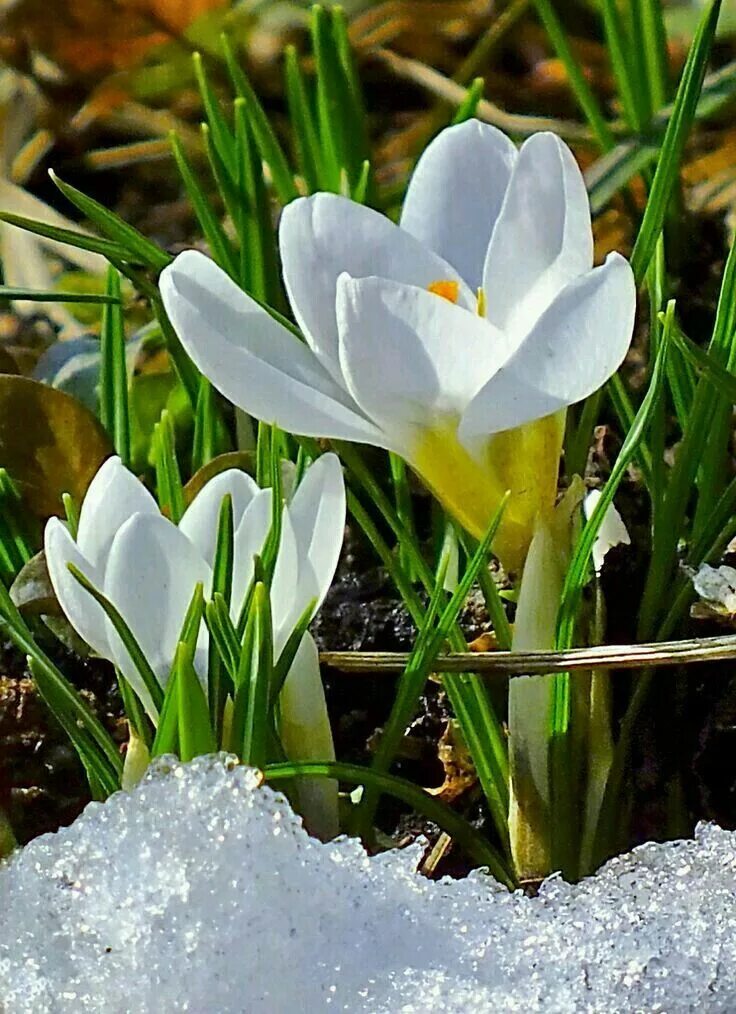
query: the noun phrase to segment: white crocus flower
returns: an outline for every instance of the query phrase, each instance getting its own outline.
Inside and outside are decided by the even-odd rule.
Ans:
[[[471,532],[480,536],[507,488],[513,493],[494,545],[507,567],[520,567],[539,515],[554,505],[565,409],[598,389],[619,367],[631,341],[635,310],[635,288],[630,265],[616,253],[595,269],[589,205],[582,175],[568,147],[550,132],[533,135],[519,150],[497,129],[474,120],[443,130],[422,155],[408,189],[400,225],[372,210],[330,193],[296,200],[284,210],[279,231],[284,283],[306,345],[262,309],[206,257],[193,251],[183,252],[161,275],[161,292],[167,312],[192,360],[223,394],[250,414],[297,434],[359,441],[396,451],[410,463],[449,510]]]
[[[202,582],[206,596],[210,593],[219,513],[224,495],[231,495],[234,521],[234,552],[232,615],[234,622],[254,573],[254,554],[261,552],[271,524],[271,489],[261,490],[247,473],[233,469],[217,474],[200,491],[176,526],[161,514],[154,498],[137,478],[115,456],[104,463],[90,485],[81,509],[76,541],[62,521],[52,517],[45,530],[45,553],[51,581],[62,609],[72,626],[96,653],[117,665],[152,713],[152,702],[123,644],[102,609],[67,569],[73,562],[121,613],[163,687],[168,679],[186,613],[197,583]],[[281,537],[271,587],[275,657],[280,652],[298,619],[313,599],[319,609],[334,576],[342,544],[345,520],[345,492],[340,462],[334,454],[324,455],[310,466],[290,502],[283,508]],[[290,759],[331,760],[334,756],[315,643],[306,632],[279,699],[284,746]],[[194,665],[204,684],[207,675],[208,637],[203,624]],[[299,751],[309,741],[311,757]]]

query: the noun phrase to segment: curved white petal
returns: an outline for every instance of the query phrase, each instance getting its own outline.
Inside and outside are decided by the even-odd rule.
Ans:
[[[409,183],[400,221],[402,227],[454,266],[473,292],[482,284],[484,263],[491,235],[498,216],[517,154],[516,146],[498,129],[475,118],[442,131],[426,149],[420,158]]]
[[[475,297],[452,266],[380,213],[334,194],[320,193],[308,198],[300,198],[287,206],[282,215],[279,234],[284,280],[294,314],[307,339],[324,366],[339,383],[341,378],[338,356],[338,330],[335,311],[336,286],[339,277],[343,272],[355,277],[375,275],[423,287],[440,280],[454,280],[460,284],[459,297],[463,305],[475,306]]]
[[[425,290],[380,278],[354,279],[343,275],[339,281],[337,306],[340,329],[340,352],[342,368],[351,392],[357,403],[390,434],[399,448],[411,439],[416,427],[430,426],[448,415],[458,416],[489,377],[493,375],[508,355],[506,338],[479,316]]]
[[[381,444],[381,435],[359,412],[343,389],[331,379],[309,348],[245,293],[212,261],[196,251],[186,251],[162,272],[159,285],[165,308],[185,349],[202,373],[207,376],[218,390],[236,405],[257,418],[301,435],[330,437]]]
[[[197,583],[203,582],[205,594],[210,594],[211,570],[190,541],[165,517],[137,514],[123,526],[113,542],[109,555],[104,587],[105,594],[122,615],[160,682],[164,685],[168,677],[186,614]],[[123,643],[108,620],[108,635],[115,662],[136,690],[141,692],[142,682]],[[207,634],[203,623],[194,666],[202,678],[206,674]]]
[[[110,658],[110,648],[107,636],[105,613],[88,592],[81,587],[68,568],[68,563],[72,563],[102,592],[104,580],[104,570],[95,568],[79,550],[65,524],[53,516],[47,523],[44,535],[45,556],[50,579],[60,606],[69,621],[81,638],[101,657]]]
[[[259,491],[259,487],[253,478],[244,471],[237,469],[228,469],[216,475],[208,481],[186,510],[179,524],[179,528],[196,547],[203,558],[209,565],[213,566],[216,547],[219,516],[223,499],[229,493],[232,499],[234,530],[238,527],[248,506]]]
[[[462,442],[468,444],[485,435],[509,429],[545,416],[580,401],[595,391],[612,376],[624,360],[631,341],[635,315],[636,293],[632,269],[624,258],[614,253],[609,256],[603,266],[594,269],[567,286],[544,313],[528,336],[509,360],[473,399],[460,423],[459,435]]]
[[[136,513],[159,515],[159,508],[153,496],[139,480],[122,463],[119,457],[115,456],[106,460],[95,475],[87,490],[80,513],[77,536],[77,543],[82,554],[95,566],[104,566],[104,562],[113,539],[123,523]]]
[[[235,533],[234,548],[234,564],[231,612],[233,620],[237,622],[245,595],[252,580],[254,569],[254,556],[262,553],[272,522],[272,489],[265,489],[256,494],[245,513]],[[273,626],[278,641],[279,632],[292,613],[298,580],[298,557],[295,533],[287,511],[283,511],[281,522],[281,536],[271,586],[271,602]]]
[[[529,138],[520,150],[491,239],[485,264],[483,281],[488,319],[500,328],[515,332],[520,337],[528,331],[550,303],[565,285],[593,266],[593,244],[588,197],[581,172],[569,148],[552,133],[538,133]]]
[[[346,495],[341,463],[335,454],[325,454],[316,460],[307,471],[287,509],[296,537],[299,566],[298,584],[295,599],[293,620],[296,621],[311,599],[316,599],[315,612],[319,609],[333,579],[342,547],[346,517]]]
[[[279,697],[279,735],[288,759],[292,761],[332,761],[336,758],[320,671],[317,647],[310,633],[305,633]],[[304,778],[297,780],[300,811],[310,832],[324,840],[332,839],[339,832],[338,807],[338,784],[334,780]]]

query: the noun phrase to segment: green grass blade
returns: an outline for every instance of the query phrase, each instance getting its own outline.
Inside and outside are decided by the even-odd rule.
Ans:
[[[353,785],[370,785],[410,806],[434,823],[460,844],[470,857],[480,864],[487,867],[494,877],[511,889],[515,885],[506,863],[481,834],[468,822],[440,800],[410,782],[392,775],[382,774],[360,766],[334,762],[292,762],[267,765],[264,771],[266,781],[276,783],[298,777],[314,776],[340,780]]]
[[[273,227],[272,214],[261,163],[255,148],[252,128],[249,124],[245,100],[237,98],[234,105],[238,170],[237,182],[240,195],[240,213],[236,219],[236,226],[241,239],[241,275],[247,276],[249,293],[259,301],[266,302],[275,307],[285,306],[280,281],[275,231]]]
[[[40,648],[18,610],[12,601],[6,587],[0,583],[0,625],[13,643],[28,658],[34,680],[42,698],[68,734],[85,766],[90,782],[102,788],[105,795],[118,790],[123,764],[118,748],[105,728],[93,714],[80,695]]]
[[[670,97],[671,87],[667,38],[663,15],[663,6],[660,0],[638,0],[641,8],[642,46],[645,61],[652,108],[657,111],[662,108]]]
[[[236,170],[234,136],[223,114],[220,101],[211,86],[205,70],[201,53],[195,52],[192,57],[195,75],[203,104],[207,123],[220,156],[227,167],[231,176],[235,178]]]
[[[238,260],[233,246],[217,216],[211,206],[208,198],[194,173],[178,136],[172,132],[170,136],[170,140],[176,164],[189,199],[203,234],[209,246],[214,259],[234,280],[238,280]]]
[[[310,624],[315,612],[317,600],[313,599],[308,604],[294,626],[274,666],[273,683],[270,692],[270,706],[272,710],[275,705],[280,692],[286,679],[304,635]]]
[[[646,639],[656,628],[665,590],[669,588],[672,574],[676,565],[678,541],[686,534],[686,516],[704,459],[704,449],[712,429],[714,414],[719,404],[719,398],[706,375],[698,380],[685,430],[671,471],[666,495],[659,516],[659,524],[654,532],[651,556],[639,613],[639,636]],[[725,266],[714,328],[708,351],[715,360],[733,365],[736,352],[736,244],[731,250]]]
[[[108,270],[106,285],[107,293],[113,301],[103,309],[100,336],[100,418],[110,437],[116,452],[127,467],[131,464],[130,425],[124,322],[120,296],[120,274],[111,266]]]
[[[240,755],[243,763],[262,768],[266,763],[270,732],[269,709],[270,689],[273,679],[273,637],[269,594],[265,585],[259,581],[254,589],[244,642],[246,646],[241,657],[238,685],[238,694],[244,693],[246,699],[242,745]]]
[[[468,89],[464,99],[457,108],[451,122],[454,125],[463,123],[477,115],[477,111],[478,105],[483,96],[485,88],[485,81],[483,77],[477,77],[472,82]]]
[[[212,596],[221,596],[227,610],[230,604],[231,598],[234,558],[234,515],[231,495],[227,494],[223,499],[218,518],[217,538],[213,563]],[[227,692],[233,688],[227,686],[223,669],[225,662],[211,644],[208,663],[208,697],[211,721],[218,743],[221,737],[223,714]]]
[[[310,26],[317,78],[317,120],[321,146],[324,153],[323,164],[325,175],[321,182],[321,189],[340,193],[342,189],[342,173],[346,173],[350,190],[360,175],[360,168],[368,156],[363,118],[343,62],[332,14],[317,4],[312,9]]]
[[[586,79],[585,75],[570,46],[566,32],[555,10],[552,0],[534,0],[537,12],[558,57],[564,65],[572,91],[591,128],[600,148],[604,151],[610,150],[615,144],[614,136]]]
[[[207,700],[193,665],[190,652],[187,646],[182,643],[178,645],[174,666],[174,678],[177,682],[177,695],[179,738],[179,757],[185,763],[197,756],[214,753],[217,748],[215,737],[211,728]]]
[[[163,270],[174,258],[121,218],[95,200],[59,178],[53,170],[49,170],[50,178],[65,197],[73,204],[111,241],[123,248],[127,253],[125,259],[142,265],[156,272]]]
[[[655,173],[645,211],[631,257],[631,264],[637,281],[642,281],[654,252],[657,241],[660,236],[671,197],[679,179],[679,172],[684,146],[693,123],[719,16],[721,0],[713,0],[712,4],[704,11],[689,52],[675,100],[673,113],[668,125],[659,154]]]
[[[579,538],[565,577],[557,623],[556,646],[558,650],[569,648],[574,644],[576,623],[583,591],[588,579],[593,545],[608,508],[612,503],[619,485],[636,454],[637,447],[650,424],[662,393],[663,380],[665,375],[669,335],[668,326],[665,326],[658,355],[655,361],[648,390],[629,430],[594,511],[586,523]],[[672,303],[668,311],[670,326],[674,309]]]
[[[261,158],[268,166],[276,195],[282,204],[288,203],[299,195],[286,155],[256,94],[237,60],[227,37],[223,35],[222,44],[228,69],[235,91],[244,104],[247,114],[247,120],[254,137]]]
[[[159,421],[154,428],[151,446],[151,451],[156,472],[156,484],[157,498],[160,506],[174,524],[178,524],[184,513],[185,505],[182,481],[176,454],[174,427],[169,410],[164,410]]]
[[[426,614],[405,670],[399,682],[390,716],[385,725],[371,766],[373,770],[388,771],[395,758],[403,737],[417,709],[420,697],[431,671],[433,664],[457,621],[469,593],[481,570],[488,562],[488,554],[506,505],[506,498],[495,513],[484,537],[478,546],[450,600],[441,608],[444,598],[444,582],[447,564],[447,556],[439,569]],[[359,817],[362,836],[366,838],[372,826],[379,797],[368,790],[361,804]],[[497,825],[505,821],[506,807],[497,816]],[[435,625],[435,617],[441,611],[439,620]]]
[[[316,126],[307,94],[306,86],[299,62],[299,58],[295,47],[291,45],[285,49],[285,89],[290,121],[293,135],[297,165],[309,193],[316,193],[320,188],[320,182],[324,175],[323,157],[320,145]]]
[[[211,384],[205,377],[201,377],[194,418],[194,432],[192,450],[192,461],[191,470],[193,475],[217,455],[218,415],[215,409],[215,397],[214,390]]]
[[[64,292],[55,290],[45,291],[0,285],[0,300],[16,300],[46,302],[56,302],[68,304],[99,304],[105,306],[120,301],[120,299],[116,300],[108,294],[98,293],[86,293]]]
[[[104,611],[124,645],[150,696],[156,712],[159,713],[163,699],[163,692],[160,684],[149,664],[136,639],[123,617],[113,604],[106,598],[72,562],[66,565],[70,572],[85,591],[89,593]]]
[[[74,230],[55,226],[19,215],[0,211],[0,222],[17,227],[33,234],[81,249],[100,254],[111,260],[115,259],[124,262],[129,261],[129,252],[126,248],[110,240],[96,237]]]
[[[217,654],[224,664],[231,681],[234,683],[237,677],[241,646],[236,629],[230,617],[229,610],[221,594],[215,593],[212,601],[208,603],[205,612],[205,620]]]

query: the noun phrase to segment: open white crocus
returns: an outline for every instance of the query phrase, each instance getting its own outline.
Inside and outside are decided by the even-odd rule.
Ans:
[[[100,606],[69,572],[68,563],[75,564],[121,613],[162,686],[168,678],[186,613],[197,583],[202,582],[206,597],[210,591],[220,508],[225,495],[231,495],[234,521],[234,552],[232,611],[234,623],[253,575],[255,554],[260,553],[271,526],[271,489],[261,490],[250,476],[236,468],[219,473],[206,484],[186,510],[178,526],[162,515],[151,493],[115,456],[105,461],[89,487],[81,509],[76,541],[62,521],[52,517],[45,529],[45,551],[50,578],[62,610],[79,635],[99,655],[116,664],[153,715],[152,702],[125,647]],[[343,540],[346,507],[342,468],[335,454],[325,454],[310,466],[282,515],[282,529],[271,589],[275,657],[281,651],[295,624],[313,599],[316,613],[332,582]],[[316,646],[309,632],[305,634],[280,697],[281,733],[290,759],[334,760],[334,751],[325,706]],[[203,624],[194,665],[204,684],[207,676],[208,637]],[[298,756],[299,748],[309,741],[312,757]]]
[[[164,305],[189,355],[220,391],[249,414],[298,434],[351,440],[383,447],[403,455],[456,518],[476,536],[483,533],[505,490],[513,492],[494,546],[508,568],[521,566],[538,514],[553,509],[566,408],[599,388],[620,366],[631,340],[635,307],[635,288],[630,265],[616,253],[595,269],[589,205],[581,173],[568,147],[550,132],[533,135],[519,150],[497,129],[474,120],[444,130],[425,150],[410,181],[400,224],[342,197],[324,193],[292,202],[281,216],[280,237],[283,277],[293,312],[307,342],[303,344],[199,252],[185,251],[161,274]]]

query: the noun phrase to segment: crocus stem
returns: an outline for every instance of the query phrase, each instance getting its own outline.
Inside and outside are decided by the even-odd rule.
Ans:
[[[509,690],[509,748],[511,779],[510,784],[509,829],[512,853],[519,880],[538,880],[553,871],[553,845],[567,837],[568,827],[557,827],[554,842],[552,834],[554,820],[560,820],[567,825],[567,806],[552,813],[552,802],[567,797],[569,786],[551,785],[551,770],[560,771],[560,765],[552,765],[553,749],[567,751],[569,742],[552,743],[550,738],[551,720],[556,688],[555,679],[544,676],[522,676],[511,680]],[[570,553],[572,525],[582,493],[579,483],[573,483],[558,507],[546,517],[538,520],[527,558],[520,586],[512,646],[514,651],[545,650],[554,646],[558,607]]]

